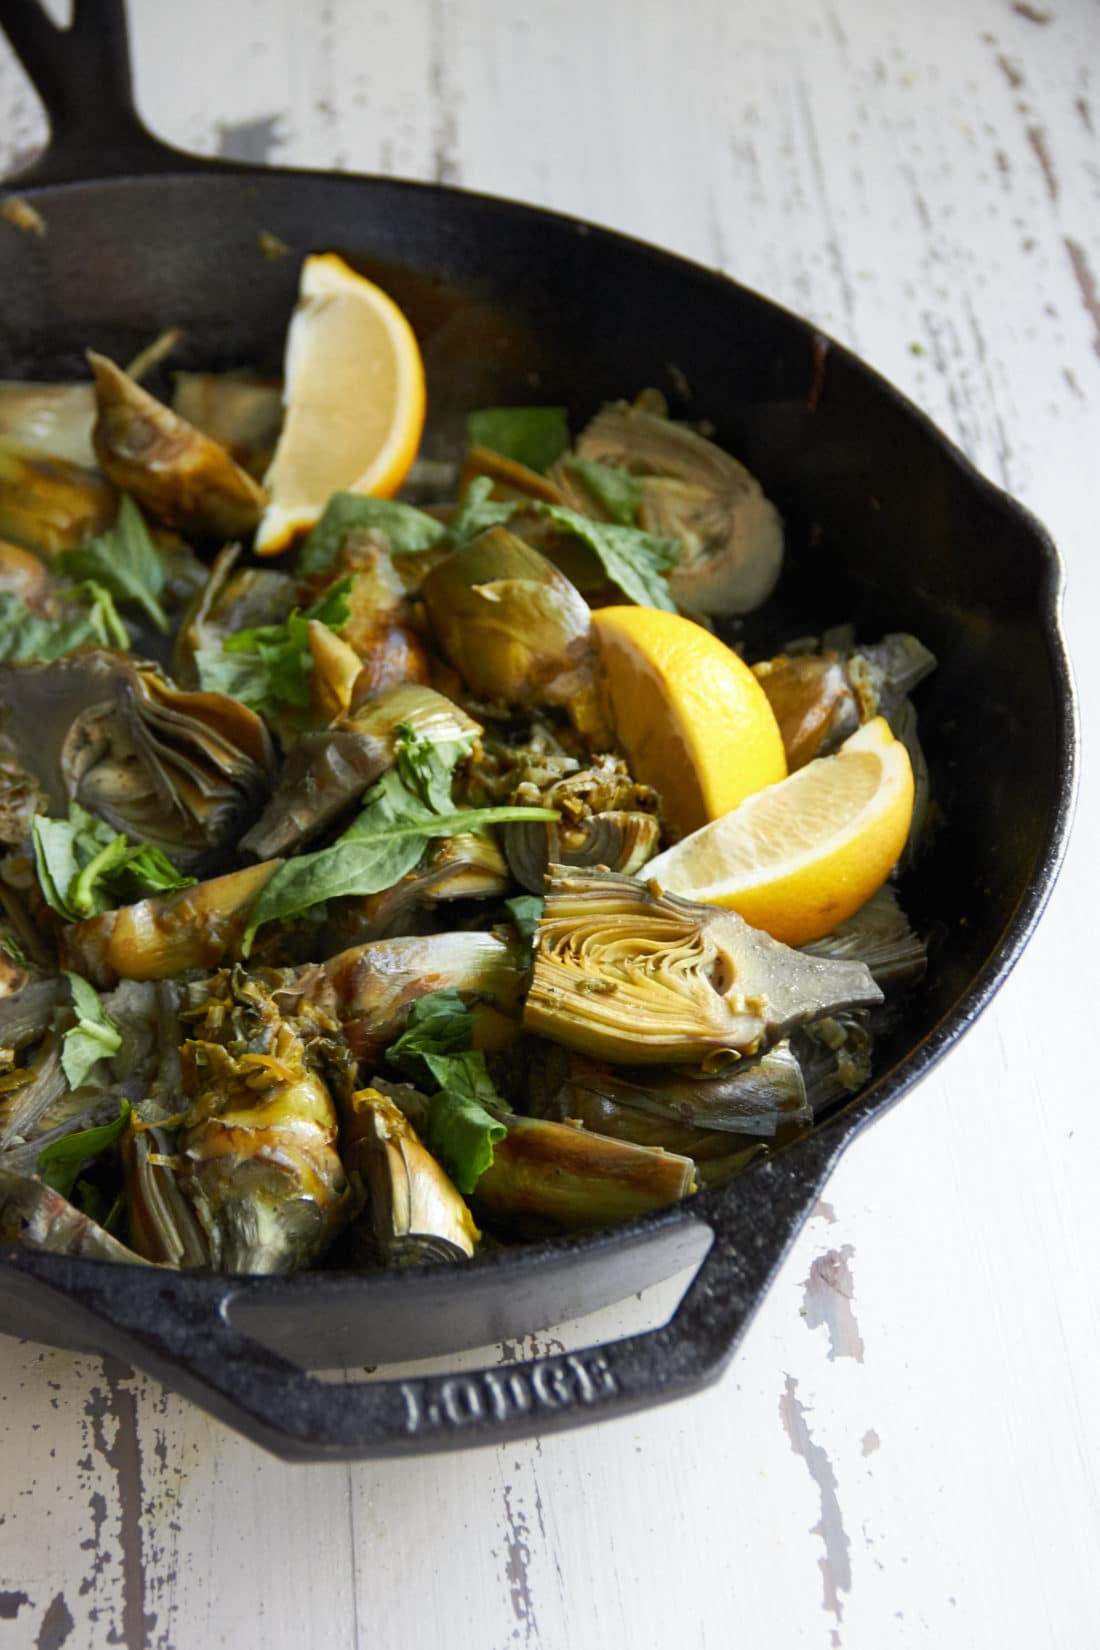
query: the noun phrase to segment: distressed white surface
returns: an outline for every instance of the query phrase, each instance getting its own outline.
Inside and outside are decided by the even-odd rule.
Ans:
[[[848,1153],[724,1381],[700,1399],[576,1435],[412,1464],[285,1468],[129,1371],[0,1339],[0,1650],[239,1646],[471,1650],[656,1645],[1087,1650],[1099,1644],[1100,1441],[1096,1175],[1100,1140],[1092,1051],[1097,999],[1097,781],[1087,766],[1070,862],[1037,938],[993,1007],[943,1067]],[[194,149],[444,179],[552,204],[624,228],[730,270],[849,341],[930,411],[990,475],[1028,501],[1056,534],[1070,571],[1067,617],[1089,729],[1100,701],[1096,479],[1100,430],[1100,106],[1091,79],[1100,64],[1100,8],[1086,0],[835,0],[773,0],[763,7],[639,0],[341,0],[315,9],[287,0],[143,0],[132,6],[140,105],[158,133]],[[0,165],[42,140],[43,123],[10,57],[0,46]],[[593,1340],[627,1321],[622,1308],[591,1324]]]

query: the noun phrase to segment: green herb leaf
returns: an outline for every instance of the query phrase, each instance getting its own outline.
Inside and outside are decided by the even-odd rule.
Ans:
[[[0,592],[0,663],[31,660],[54,661],[82,647],[97,647],[128,651],[129,638],[109,593],[93,581],[67,592],[73,598],[74,608],[62,619],[49,619],[35,613],[13,592]],[[88,605],[82,609],[77,605],[83,596]]]
[[[629,527],[635,526],[643,495],[642,482],[628,472],[599,462],[569,455],[564,460],[565,467],[579,476],[586,489],[605,510],[613,522]]]
[[[570,445],[566,408],[558,406],[488,407],[471,413],[467,420],[467,441],[470,446],[484,447],[540,473],[548,469]]]
[[[482,1053],[471,1049],[475,1017],[455,989],[447,989],[425,995],[414,1005],[402,1035],[387,1049],[387,1059],[418,1084],[435,1083],[439,1091],[431,1098],[425,1143],[444,1165],[459,1190],[468,1195],[493,1160],[493,1145],[508,1133],[493,1111],[503,1107]]]
[[[427,841],[515,819],[557,819],[556,810],[510,806],[456,810],[449,794],[455,766],[468,747],[467,740],[433,745],[403,724],[397,731],[395,764],[367,794],[361,814],[331,847],[287,860],[265,885],[251,911],[241,953],[248,957],[255,931],[266,922],[300,916],[311,907],[332,898],[369,895],[388,888],[417,866]]]
[[[384,532],[394,554],[411,554],[429,549],[443,537],[445,527],[432,516],[405,503],[347,493],[336,493],[329,500],[321,517],[304,542],[298,557],[296,569],[298,577],[305,578],[326,572],[335,562],[348,535],[355,530],[374,530]]]
[[[533,944],[546,902],[543,897],[531,894],[524,894],[508,899],[505,903],[520,937]]]
[[[480,1176],[493,1164],[493,1146],[507,1135],[507,1127],[488,1109],[488,1105],[501,1105],[482,1053],[472,1051],[454,1056],[426,1056],[425,1061],[440,1084],[439,1092],[430,1099],[426,1144],[447,1170],[459,1191],[467,1196],[474,1191]]]
[[[87,1162],[118,1143],[127,1128],[131,1111],[130,1103],[124,1099],[120,1104],[119,1117],[110,1123],[84,1130],[76,1131],[50,1143],[38,1156],[36,1168],[38,1176],[45,1184],[69,1199]],[[103,1206],[97,1201],[103,1195],[90,1185],[79,1206],[97,1219],[95,1211]]]
[[[316,904],[338,897],[364,896],[388,889],[417,866],[427,841],[514,820],[557,820],[557,810],[508,806],[454,811],[443,815],[430,814],[406,789],[395,769],[390,771],[368,795],[363,814],[332,847],[287,860],[265,885],[252,909],[241,953],[247,958],[255,932],[267,921],[297,917]]]
[[[69,981],[77,1020],[76,1025],[64,1033],[62,1041],[61,1063],[71,1089],[77,1089],[83,1084],[98,1061],[116,1053],[121,1045],[121,1036],[117,1028],[103,1010],[98,994],[92,986],[77,973],[64,970],[65,976]]]
[[[630,600],[639,605],[676,611],[666,580],[661,574],[678,563],[682,548],[676,539],[648,534],[632,527],[597,522],[563,506],[540,504],[536,508],[548,515],[560,529],[579,538],[596,554],[610,579]]]
[[[457,990],[452,987],[425,994],[412,1006],[404,1032],[388,1047],[387,1060],[404,1071],[413,1081],[423,1080],[424,1071],[422,1056],[428,1054],[445,1055],[467,1051],[472,1046],[473,1016]]]
[[[192,886],[193,879],[181,875],[158,847],[136,844],[73,802],[67,821],[36,817],[31,825],[38,880],[47,903],[68,921],[77,921],[153,894]]]
[[[285,711],[302,712],[309,708],[313,658],[309,647],[308,622],[314,619],[339,632],[350,616],[349,593],[352,581],[349,577],[336,583],[308,610],[292,612],[284,623],[244,629],[226,640],[220,650],[199,649],[194,656],[202,689],[224,693],[266,717],[274,717]]]
[[[446,530],[446,544],[458,547],[493,527],[507,523],[517,511],[524,507],[523,500],[495,501],[490,498],[494,485],[491,478],[484,476],[474,479],[463,492]]]
[[[75,549],[62,552],[55,560],[57,570],[75,579],[95,581],[117,600],[135,602],[163,634],[169,630],[169,624],[159,600],[164,588],[164,569],[154,542],[136,503],[125,493],[121,499],[116,520],[112,528]]]

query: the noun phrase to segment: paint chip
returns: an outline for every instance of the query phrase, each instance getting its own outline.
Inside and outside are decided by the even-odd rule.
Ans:
[[[811,1436],[807,1421],[807,1410],[797,1398],[798,1382],[788,1374],[779,1404],[780,1418],[789,1439],[792,1452],[803,1458],[819,1493],[821,1512],[820,1520],[810,1533],[821,1537],[824,1548],[823,1556],[818,1560],[823,1580],[823,1608],[833,1614],[838,1625],[843,1619],[843,1605],[839,1594],[851,1592],[850,1543],[843,1526],[836,1475],[826,1452]],[[832,1635],[834,1644],[840,1643],[835,1628]]]
[[[830,1250],[815,1259],[805,1282],[803,1312],[808,1328],[815,1329],[823,1325],[827,1328],[829,1343],[828,1359],[832,1361],[839,1357],[849,1357],[862,1364],[864,1355],[864,1344],[858,1328],[853,1306],[854,1286],[850,1265],[854,1251],[851,1245],[844,1245],[840,1250]]]

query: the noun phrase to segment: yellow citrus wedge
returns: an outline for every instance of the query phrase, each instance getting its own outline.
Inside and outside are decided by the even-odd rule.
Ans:
[[[299,301],[288,330],[285,363],[285,420],[265,482],[271,499],[258,528],[255,547],[260,554],[277,554],[315,524],[333,492],[346,491],[390,498],[400,487],[415,458],[423,429],[426,401],[424,369],[416,337],[406,317],[388,295],[332,253],[306,257],[300,278]]]
[[[599,646],[600,675],[608,717],[637,779],[660,791],[666,824],[674,835],[682,836],[725,814],[754,792],[785,778],[787,767],[781,735],[766,695],[749,668],[721,641],[692,621],[658,609],[624,606],[596,609],[591,618]]]
[[[727,907],[789,945],[801,945],[825,935],[863,905],[885,881],[905,845],[912,813],[914,784],[908,753],[880,716],[851,736],[835,755],[813,760],[788,778],[753,795],[734,810],[663,852],[643,869],[642,876],[655,878],[664,890]]]

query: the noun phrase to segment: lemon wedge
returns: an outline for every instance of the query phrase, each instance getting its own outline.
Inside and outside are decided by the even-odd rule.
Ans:
[[[330,496],[339,490],[390,498],[399,489],[416,456],[423,428],[426,403],[424,370],[416,336],[395,301],[333,253],[306,257],[300,277],[299,301],[288,330],[285,365],[285,420],[265,482],[270,501],[257,530],[255,549],[261,554],[277,554],[316,524]]]
[[[663,890],[731,908],[753,925],[794,947],[824,936],[857,910],[881,887],[904,849],[912,815],[914,787],[908,752],[879,716],[854,733],[833,756],[815,759],[786,779],[754,794],[731,812],[689,836],[649,862],[641,875],[656,879]]]
[[[728,812],[754,792],[786,777],[787,768],[782,738],[768,699],[751,670],[720,640],[691,620],[654,608],[619,606],[595,610],[591,621],[598,641],[600,674],[608,718],[625,751],[635,778],[659,790],[666,824],[674,835],[683,835]]]

